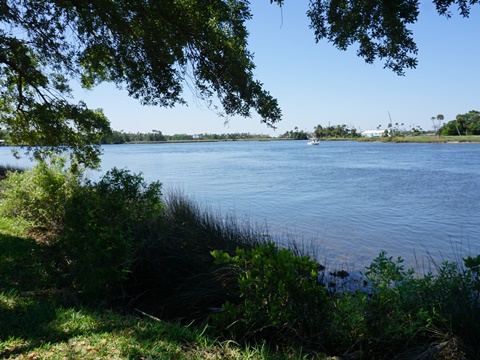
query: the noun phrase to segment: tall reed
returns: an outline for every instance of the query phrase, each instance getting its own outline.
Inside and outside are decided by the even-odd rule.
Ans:
[[[225,273],[225,269],[218,269],[214,264],[211,250],[222,250],[233,254],[237,248],[250,249],[265,242],[262,230],[246,222],[242,223],[232,214],[222,216],[200,206],[178,191],[165,195],[165,223],[158,235],[148,240],[143,253],[132,273],[134,281],[136,298],[135,305],[143,307],[148,311],[168,317],[203,318],[209,314],[212,308],[218,307],[232,296],[232,289],[235,285],[232,280],[237,280],[235,275]]]

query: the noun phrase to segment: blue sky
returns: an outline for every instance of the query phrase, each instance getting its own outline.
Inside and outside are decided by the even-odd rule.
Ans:
[[[248,22],[250,50],[254,53],[255,75],[278,100],[283,112],[283,118],[275,132],[259,122],[260,118],[255,114],[250,118],[232,117],[227,124],[205,105],[197,100],[187,88],[184,95],[189,105],[168,109],[144,107],[110,84],[104,84],[90,92],[78,91],[77,100],[84,99],[91,108],[102,108],[110,120],[113,129],[131,132],[150,132],[153,128],[166,134],[183,133],[220,133],[239,132],[262,133],[276,136],[295,127],[308,131],[318,124],[325,125],[347,124],[360,130],[373,129],[380,125],[385,128],[389,121],[389,113],[394,123],[404,123],[406,127],[413,124],[422,126],[424,130],[432,128],[431,117],[442,113],[447,121],[453,119],[458,114],[480,109],[480,6],[473,7],[470,18],[465,19],[456,14],[450,19],[438,16],[431,2],[421,2],[419,21],[412,28],[419,49],[417,69],[407,70],[405,77],[399,77],[379,63],[371,65],[365,63],[363,59],[356,56],[355,47],[343,53],[325,41],[316,44],[306,16],[308,1],[287,1],[282,10],[267,0],[252,1],[253,20]]]

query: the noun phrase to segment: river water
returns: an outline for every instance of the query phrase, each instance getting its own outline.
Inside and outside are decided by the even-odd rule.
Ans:
[[[203,206],[221,214],[232,213],[240,220],[267,227],[266,232],[275,240],[280,242],[293,238],[316,247],[320,261],[356,267],[366,265],[382,250],[395,257],[402,256],[409,265],[416,262],[422,266],[425,258],[430,256],[436,261],[455,259],[468,253],[480,253],[480,144],[408,144],[345,142],[321,142],[319,146],[307,146],[306,141],[240,141],[236,142],[156,144],[142,145],[105,145],[102,160],[102,171],[117,167],[143,173],[146,181],[162,181],[164,191],[179,190]],[[6,156],[3,148],[0,153]],[[91,173],[94,178],[99,174]]]

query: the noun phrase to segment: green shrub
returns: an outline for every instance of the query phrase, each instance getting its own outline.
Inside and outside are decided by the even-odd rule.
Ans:
[[[474,288],[478,296],[479,294],[480,296],[480,255],[479,255],[474,258],[470,257],[472,256],[467,256],[469,257],[462,259],[464,260],[464,264],[467,270],[467,274],[471,277],[473,282],[474,282]]]
[[[141,175],[132,174],[126,170],[119,170],[115,168],[105,174],[98,183],[88,182],[74,193],[69,202],[65,204],[64,228],[55,245],[59,267],[67,280],[72,284],[74,289],[92,297],[108,295],[114,286],[126,279],[147,239],[151,236],[156,236],[156,230],[161,224],[163,217],[163,208],[160,183],[146,184]]]
[[[241,300],[239,304],[227,302],[223,305],[223,311],[214,318],[213,325],[220,329],[224,329],[241,340],[264,338],[271,340],[278,340],[296,337],[308,341],[320,337],[328,320],[329,313],[326,288],[318,282],[319,269],[323,268],[309,257],[294,256],[289,249],[278,249],[274,243],[269,242],[249,250],[238,249],[233,257],[222,251],[212,251],[217,264],[226,264],[235,268],[238,272],[238,294]]]
[[[46,250],[51,258],[51,269],[60,281],[59,285],[71,289],[74,293],[83,295],[83,299],[106,298],[111,294],[113,289],[126,279],[147,238],[155,235],[163,220],[163,205],[161,197],[161,185],[157,182],[146,184],[141,175],[132,174],[126,170],[113,169],[105,174],[97,183],[85,179],[83,172],[76,167],[67,167],[64,159],[57,157],[49,163],[41,162],[32,169],[21,173],[10,173],[8,177],[0,183],[0,214],[15,221],[25,223],[28,230],[47,244]]]
[[[27,223],[27,229],[33,232],[42,233],[44,238],[54,236],[61,231],[63,224],[65,205],[74,193],[79,189],[82,176],[82,171],[72,172],[66,168],[66,163],[64,159],[57,157],[52,159],[50,163],[40,162],[34,168],[20,172],[9,172],[7,178],[0,182],[0,216],[19,222]]]
[[[429,310],[429,304],[425,304],[419,296],[421,292],[421,280],[416,277],[412,269],[405,270],[401,257],[395,260],[382,251],[367,268],[364,275],[359,274],[358,278],[349,280],[349,286],[342,288],[334,287],[330,293],[332,305],[332,318],[324,346],[335,353],[349,354],[359,352],[368,358],[389,358],[407,349],[425,344],[429,332],[433,329],[434,312]],[[338,276],[338,272],[330,274]]]
[[[346,354],[363,349],[368,335],[368,331],[366,321],[367,313],[368,295],[363,291],[354,292],[348,291],[339,293],[331,294],[332,310],[332,316],[328,333],[325,339],[325,347],[334,353],[341,354]]]
[[[420,276],[411,269],[405,269],[401,258],[394,260],[382,251],[366,269],[365,276],[368,283],[368,295],[359,293],[349,295],[345,294],[335,301],[335,311],[332,335],[337,341],[341,335],[349,340],[340,345],[344,347],[354,343],[355,349],[364,349],[366,355],[372,357],[397,355],[404,352],[412,357],[428,354],[442,358],[448,351],[452,357],[460,357],[466,354],[478,356],[480,348],[480,300],[478,272],[479,257],[465,259],[466,270],[462,270],[457,264],[447,261],[443,262],[435,274],[430,273]]]
[[[366,312],[367,342],[375,342],[375,347],[381,351],[396,351],[409,348],[424,343],[432,328],[436,316],[430,304],[423,301],[421,295],[424,291],[422,287],[424,282],[416,277],[413,269],[404,270],[403,259],[399,257],[395,262],[392,257],[387,257],[386,252],[381,252],[366,269],[365,275],[371,286],[371,298],[367,303]]]
[[[15,172],[22,172],[26,170],[24,167],[15,166],[9,165],[0,165],[0,180],[2,180],[6,178],[8,173]]]
[[[322,344],[323,348],[334,354],[353,354],[367,358],[413,358],[417,359],[430,358],[440,359],[461,358],[478,358],[480,351],[480,256],[464,258],[465,268],[452,262],[444,261],[435,272],[422,275],[404,267],[402,258],[394,259],[382,251],[367,268],[363,276],[352,280],[350,284],[358,283],[357,287],[329,288],[329,293],[332,311],[330,326]]]
[[[476,358],[480,353],[480,291],[478,273],[478,269],[479,257],[473,258],[469,257],[465,259],[465,269],[458,264],[448,261],[444,261],[437,271],[436,275],[429,274],[423,277],[421,285],[422,292],[418,297],[418,299],[431,306],[432,310],[436,315],[436,319],[435,326],[437,330],[437,334],[443,339],[448,338],[450,341],[461,344],[461,349],[470,355],[474,354]]]

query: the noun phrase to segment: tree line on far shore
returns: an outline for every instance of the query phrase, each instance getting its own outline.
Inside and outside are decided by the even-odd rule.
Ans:
[[[101,144],[118,144],[146,142],[187,141],[222,141],[245,140],[266,140],[275,138],[269,134],[239,133],[241,132],[217,134],[215,133],[189,134],[184,133],[169,135],[164,134],[159,130],[153,130],[147,133],[137,132],[135,133],[122,131],[113,131],[104,135],[101,140]],[[472,110],[464,114],[458,114],[455,119],[447,122],[443,122],[443,115],[439,115],[431,119],[434,120],[434,133],[444,136],[480,135],[480,111]],[[361,132],[353,126],[350,127],[344,124],[323,126],[319,124],[313,128],[313,131],[301,130],[297,127],[293,129],[280,134],[276,137],[281,139],[302,140],[306,140],[314,137],[319,139],[334,138],[339,138],[344,139],[361,137]],[[389,123],[387,127],[393,129],[395,134],[413,135],[419,135],[429,132],[423,130],[419,126],[415,127],[410,126],[410,130],[402,129],[403,123],[401,125]],[[4,130],[0,132],[0,139],[9,140],[9,134]],[[380,124],[377,129],[381,128]],[[437,125],[435,121],[439,122]]]
[[[467,135],[480,135],[480,111],[472,110],[467,113],[457,115],[455,119],[448,122],[443,125],[440,129],[440,134],[444,136]]]
[[[150,142],[182,141],[216,141],[239,140],[266,139],[270,139],[271,135],[246,133],[238,133],[212,134],[208,133],[198,134],[186,134],[186,133],[170,135],[163,134],[161,130],[152,130],[152,132],[146,133],[137,132],[137,133],[118,131],[114,131],[110,134],[102,139],[102,144],[122,144],[127,143]]]
[[[185,133],[170,135],[163,134],[161,130],[152,130],[151,132],[145,133],[138,132],[136,133],[120,131],[115,131],[102,138],[102,144],[120,144],[136,142],[155,142],[178,141],[211,141],[244,140],[266,140],[275,138],[275,137],[265,134],[243,133],[229,133],[219,134],[213,133],[193,134],[195,135]],[[305,130],[299,130],[297,126],[294,129],[278,135],[276,138],[297,140],[306,140],[313,137],[320,138],[353,138],[361,136],[354,127],[350,128],[343,124],[341,125],[335,125],[324,127],[317,125],[312,132]]]
[[[153,130],[149,133],[128,133],[121,131],[113,131],[112,134],[102,140],[103,144],[119,144],[133,142],[179,141],[199,140],[204,141],[240,140],[263,139],[272,139],[272,136],[263,134],[241,133],[211,134],[184,134],[164,135],[160,130]],[[320,139],[324,138],[356,138],[361,137],[361,132],[354,127],[350,127],[344,124],[323,126],[319,124],[312,131],[300,130],[297,126],[294,129],[278,135],[278,138],[297,140],[306,140],[313,137]],[[472,110],[464,114],[458,114],[455,119],[447,122],[440,123],[434,132],[444,136],[469,135],[480,135],[480,111]],[[404,131],[398,130],[398,127],[390,123],[388,126],[397,129],[394,133],[403,133],[413,135],[419,135],[427,132],[414,128],[408,131]],[[443,114],[440,119],[443,120]]]

